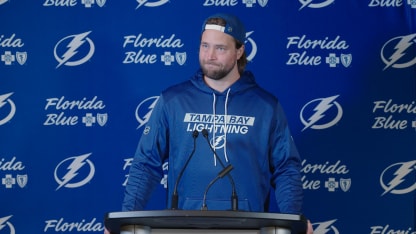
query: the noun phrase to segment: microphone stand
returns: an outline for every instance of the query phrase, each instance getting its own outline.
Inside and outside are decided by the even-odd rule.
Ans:
[[[174,209],[178,209],[178,203],[179,197],[178,199],[178,194],[177,190],[179,182],[186,168],[195,152],[196,148],[196,138],[198,137],[199,133],[197,130],[194,130],[192,135],[193,139],[193,149],[187,160],[184,165],[182,169],[178,175],[178,177],[175,183],[174,190],[171,199],[171,209],[176,210]]]
[[[232,170],[228,170],[226,174],[228,177],[230,181],[232,187],[231,204],[231,208],[233,211],[237,211],[238,209],[238,198],[234,181],[230,173],[228,172]],[[219,162],[223,168],[223,172],[226,168],[224,164],[215,151],[211,145],[208,138],[208,131],[205,129],[204,128],[201,132],[203,136],[206,140],[211,150],[216,158]]]
[[[217,176],[209,183],[205,190],[203,198],[203,203],[201,209],[202,210],[208,210],[206,203],[206,197],[208,192],[210,188],[217,180],[222,178],[230,172],[233,168],[233,167],[231,164],[229,165],[219,172]]]

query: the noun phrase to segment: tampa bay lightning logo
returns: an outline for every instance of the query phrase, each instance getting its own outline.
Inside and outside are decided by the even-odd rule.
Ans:
[[[386,42],[383,46],[381,50],[381,59],[386,65],[383,70],[385,70],[390,67],[395,68],[406,68],[412,66],[416,64],[416,57],[414,52],[416,49],[416,33],[408,35],[395,37]]]
[[[339,95],[329,97],[325,98],[321,98],[315,99],[307,103],[302,109],[300,114],[300,118],[305,127],[304,127],[302,131],[308,128],[319,130],[328,128],[333,126],[339,122],[342,117],[343,113],[342,107],[339,103],[335,101],[339,96]],[[310,118],[305,118],[305,115],[310,115]],[[312,113],[314,114],[307,114]],[[331,116],[333,117],[326,117]]]
[[[95,51],[95,46],[92,40],[87,36],[92,32],[90,31],[65,37],[59,41],[56,45],[54,49],[54,54],[55,58],[58,62],[57,68],[63,65],[70,66],[77,66],[82,64],[89,60],[93,55]]]
[[[139,123],[139,126],[136,128],[138,129],[140,128],[147,123],[152,113],[153,109],[157,102],[159,98],[159,96],[153,96],[148,98],[147,98],[140,103],[136,108],[135,114],[136,118]]]
[[[55,169],[54,176],[56,181],[59,185],[56,190],[60,189],[62,187],[71,188],[75,188],[80,187],[90,182],[93,177],[95,173],[95,167],[91,160],[87,158],[93,153],[89,153],[83,155],[71,157],[68,158],[59,163]]]
[[[168,0],[158,0],[154,1],[144,0],[136,0],[139,5],[135,8],[137,9],[144,5],[144,6],[149,7],[157,7],[167,3],[168,2],[170,1]]]
[[[255,32],[253,31],[246,33],[246,43],[245,41],[246,46],[250,46],[251,47],[251,51],[247,54],[247,59],[248,61],[252,61],[257,53],[257,46],[255,41],[251,38],[249,37]]]
[[[339,230],[334,226],[334,224],[337,220],[338,219],[333,219],[335,220],[332,220],[316,223],[313,224],[313,232],[319,234],[339,234]]]
[[[215,149],[219,149],[224,148],[225,144],[225,136],[223,135],[219,135],[221,136],[216,136],[216,137],[211,139],[210,143],[214,150]]]
[[[387,193],[398,194],[404,194],[412,192],[416,190],[416,182],[413,182],[415,177],[416,171],[416,160],[412,160],[414,161],[396,163],[386,168],[382,173],[380,177],[380,183],[384,191],[382,196]]]
[[[16,110],[16,106],[14,102],[10,99],[10,96],[14,93],[12,92],[13,93],[9,93],[1,95],[0,96],[0,125],[2,125],[6,123],[12,119],[15,114]]]
[[[322,8],[327,6],[336,1],[334,0],[325,0],[321,1],[309,0],[300,0],[298,1],[302,4],[299,10],[301,10],[306,7],[311,8]]]
[[[12,216],[13,215],[11,215],[4,217],[0,217],[0,233],[7,233],[2,231],[8,230],[6,231],[11,234],[16,234],[15,229],[13,225],[9,220]]]

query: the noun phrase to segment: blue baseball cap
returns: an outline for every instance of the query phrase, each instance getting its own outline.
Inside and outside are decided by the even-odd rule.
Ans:
[[[219,13],[208,17],[204,22],[202,28],[202,32],[207,29],[212,29],[220,31],[225,33],[231,36],[241,43],[244,43],[245,39],[245,35],[246,33],[245,28],[242,22],[235,16],[230,14],[223,13]],[[207,24],[207,21],[212,18],[219,18],[223,19],[226,23],[226,25],[224,26],[213,24]]]

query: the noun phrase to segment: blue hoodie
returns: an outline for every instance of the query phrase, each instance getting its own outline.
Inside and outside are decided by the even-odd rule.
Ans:
[[[168,206],[171,207],[171,196],[178,176],[194,147],[193,131],[207,129],[209,140],[219,159],[216,158],[207,141],[200,133],[196,140],[196,149],[177,186],[177,193],[179,197],[179,209],[198,210],[203,206],[204,194],[208,210],[231,210],[231,180],[225,177],[216,181],[206,193],[207,186],[223,168],[221,164],[234,166],[230,173],[234,181],[238,198],[238,210],[258,212],[267,211],[270,191],[274,192],[280,213],[300,214],[303,196],[300,171],[301,167],[300,158],[290,133],[284,112],[277,98],[257,85],[251,72],[247,71],[227,90],[222,93],[215,91],[205,84],[201,69],[191,79],[171,87],[162,92],[142,135],[131,167],[122,207],[122,211],[143,210],[155,187],[159,184],[163,174],[162,165],[165,160],[169,161],[168,178]]]

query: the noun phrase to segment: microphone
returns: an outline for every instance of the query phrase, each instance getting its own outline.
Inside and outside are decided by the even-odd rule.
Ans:
[[[201,208],[201,210],[208,210],[206,203],[206,198],[209,188],[219,179],[223,178],[224,176],[229,174],[229,173],[233,168],[233,167],[230,163],[229,165],[219,172],[217,176],[209,183],[205,190],[203,198],[203,204]]]
[[[231,208],[233,211],[237,211],[238,209],[238,198],[234,181],[230,173],[229,172],[233,169],[232,164],[226,167],[213,148],[210,143],[208,137],[208,131],[205,129],[204,128],[201,132],[203,136],[206,140],[211,150],[216,158],[219,162],[223,168],[223,170],[219,173],[222,174],[221,172],[226,172],[223,176],[227,175],[230,181],[232,187],[231,204]],[[213,181],[207,186],[210,187],[216,180],[220,179],[218,178]],[[226,169],[230,166],[231,166],[231,169]]]
[[[178,209],[178,195],[177,188],[180,180],[186,168],[195,152],[196,148],[196,138],[198,137],[199,133],[197,130],[194,130],[192,134],[193,140],[193,149],[187,160],[184,165],[177,177],[175,184],[173,193],[171,199],[171,209],[176,210],[174,209]]]

